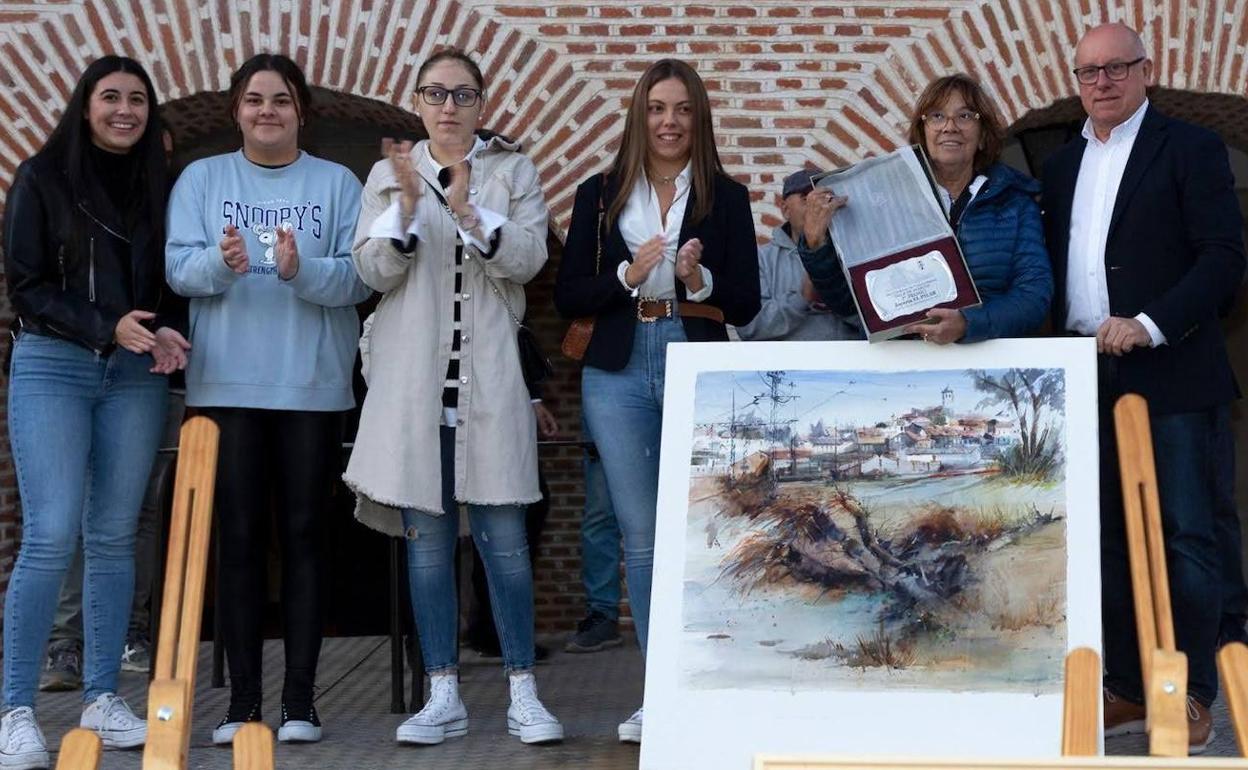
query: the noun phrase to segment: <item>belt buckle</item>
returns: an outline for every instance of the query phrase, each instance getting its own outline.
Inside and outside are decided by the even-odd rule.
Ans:
[[[638,300],[637,309],[637,318],[644,323],[655,323],[660,317],[667,318],[672,316],[672,307],[671,300],[651,299],[643,299]],[[665,305],[665,314],[662,316],[648,316],[643,313],[643,308],[646,303],[661,303]]]

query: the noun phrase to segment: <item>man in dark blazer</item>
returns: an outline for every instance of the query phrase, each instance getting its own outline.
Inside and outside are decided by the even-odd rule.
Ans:
[[[1057,332],[1097,337],[1100,411],[1103,634],[1106,669],[1104,715],[1107,736],[1143,731],[1145,714],[1112,417],[1113,402],[1123,393],[1141,393],[1149,404],[1178,649],[1187,653],[1190,743],[1192,752],[1204,751],[1212,734],[1208,705],[1216,695],[1215,647],[1220,615],[1220,563],[1215,528],[1215,503],[1233,481],[1216,466],[1230,446],[1229,403],[1239,396],[1219,322],[1239,287],[1245,265],[1240,216],[1225,146],[1213,132],[1163,116],[1147,100],[1153,65],[1138,34],[1122,24],[1108,24],[1091,29],[1076,47],[1074,70],[1087,120],[1081,136],[1055,153],[1045,166],[1043,202],[1047,243],[1055,274],[1054,317]]]

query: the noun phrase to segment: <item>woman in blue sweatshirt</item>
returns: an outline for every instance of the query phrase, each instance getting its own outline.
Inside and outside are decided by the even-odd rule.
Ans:
[[[959,310],[933,307],[925,321],[912,325],[910,330],[934,345],[1023,336],[1036,332],[1048,313],[1053,291],[1053,279],[1035,196],[1040,192],[1040,183],[999,162],[1005,136],[1003,118],[980,84],[966,74],[954,74],[932,81],[920,96],[911,121],[909,141],[922,146],[930,162],[939,194],[982,299],[981,306]],[[820,188],[808,195],[804,233],[797,248],[818,295],[835,312],[853,315],[857,310],[827,235],[828,223],[835,209],[854,203]]]
[[[215,743],[227,745],[243,722],[261,720],[261,660],[270,494],[275,497],[282,556],[282,601],[286,665],[279,741],[317,741],[322,729],[311,699],[321,641],[321,525],[340,449],[342,412],[353,407],[352,372],[359,330],[355,305],[370,296],[350,258],[362,184],[345,167],[312,156],[299,149],[299,131],[307,116],[311,94],[299,66],[283,55],[260,54],[247,61],[230,79],[231,115],[242,134],[242,150],[193,162],[180,177],[170,200],[166,269],[170,286],[190,300],[192,358],[187,370],[187,405],[200,408],[222,429],[215,503],[221,545],[217,601],[230,671],[231,697],[228,712],[212,736]]]

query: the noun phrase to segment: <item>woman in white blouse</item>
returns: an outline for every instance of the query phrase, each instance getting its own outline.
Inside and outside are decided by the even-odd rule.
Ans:
[[[484,139],[474,133],[484,106],[484,80],[478,66],[462,52],[447,49],[420,66],[414,104],[430,139],[393,147],[389,158],[374,165],[365,187],[352,255],[363,281],[382,294],[365,341],[368,391],[345,481],[357,493],[357,517],[367,525],[406,538],[411,599],[432,694],[422,710],[397,728],[397,741],[430,745],[467,732],[468,716],[458,692],[457,606],[453,564],[461,504],[466,504],[473,537],[484,562],[511,695],[508,730],[527,744],[562,740],[563,726],[538,700],[534,678],[534,624],[533,585],[525,528],[526,505],[539,499],[535,419],[519,363],[515,327],[525,310],[524,284],[536,275],[546,260],[547,212],[535,167],[516,145],[499,137]]]
[[[643,654],[647,640],[656,511],[666,345],[670,342],[727,340],[725,324],[749,324],[761,306],[755,231],[746,188],[725,175],[716,150],[708,95],[699,75],[685,62],[668,58],[650,65],[635,87],[618,154],[608,172],[593,175],[579,186],[555,292],[556,307],[565,318],[595,317],[594,331],[585,353],[582,392],[585,421],[600,454],[622,536],[631,608]],[[619,727],[620,741],[640,741],[641,709]]]

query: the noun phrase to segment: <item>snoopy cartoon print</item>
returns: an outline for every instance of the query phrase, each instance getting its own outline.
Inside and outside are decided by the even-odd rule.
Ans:
[[[291,223],[284,223],[278,226],[273,227],[257,224],[252,226],[252,230],[266,250],[259,264],[263,266],[271,267],[276,265],[275,250],[275,245],[277,241],[277,231],[279,227],[290,231],[293,227]]]

